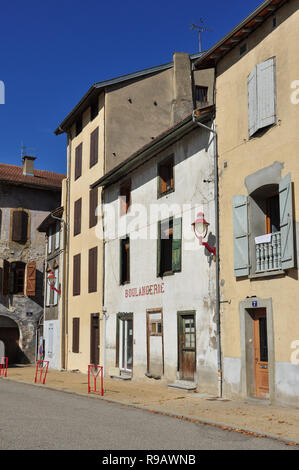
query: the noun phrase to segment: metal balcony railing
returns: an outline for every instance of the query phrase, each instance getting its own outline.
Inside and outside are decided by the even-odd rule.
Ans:
[[[256,273],[259,273],[272,271],[281,270],[281,236],[280,232],[276,232],[263,237],[258,237],[255,239],[256,243]],[[261,241],[268,236],[269,241]]]

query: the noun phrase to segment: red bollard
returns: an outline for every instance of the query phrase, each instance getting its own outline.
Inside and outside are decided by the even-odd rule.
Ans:
[[[35,378],[35,383],[39,382],[40,383],[45,384],[45,382],[47,374],[48,369],[49,361],[38,360],[37,362]],[[40,369],[39,378],[38,377],[38,372]]]
[[[101,395],[102,396],[104,395],[103,380],[103,366],[93,365],[89,365],[88,368],[88,393],[97,393]],[[100,373],[100,389],[101,390],[97,389],[97,379],[99,375]]]
[[[8,377],[7,376],[8,361],[8,357],[0,357],[0,376]]]

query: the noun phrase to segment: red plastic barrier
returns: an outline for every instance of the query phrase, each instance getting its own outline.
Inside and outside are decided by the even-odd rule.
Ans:
[[[45,384],[49,363],[49,361],[38,360],[37,362],[35,378],[35,383],[39,382],[40,383]],[[39,373],[39,378],[38,375],[38,371]]]
[[[102,396],[104,395],[103,380],[103,366],[93,365],[89,365],[88,368],[88,393],[98,393]],[[100,374],[100,389],[97,388],[97,379]]]
[[[8,359],[8,357],[0,357],[0,376],[8,377],[7,376]]]

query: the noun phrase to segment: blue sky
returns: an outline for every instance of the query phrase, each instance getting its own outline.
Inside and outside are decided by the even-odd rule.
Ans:
[[[174,52],[187,52],[191,54],[198,52],[198,34],[189,27],[191,23],[199,24],[202,17],[206,26],[215,31],[203,34],[203,50],[210,47],[263,2],[259,0],[233,1],[216,0],[209,2],[198,0],[152,0],[148,2],[140,0],[113,1],[93,0],[38,0],[1,2],[0,52],[0,78],[5,84],[5,104],[0,106],[0,162],[21,165],[21,141],[27,147],[36,149],[37,158],[36,168],[64,173],[66,169],[66,135],[54,136],[54,130],[93,83],[171,61]]]

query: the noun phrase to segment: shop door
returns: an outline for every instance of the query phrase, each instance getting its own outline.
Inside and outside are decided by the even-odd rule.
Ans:
[[[178,332],[179,336],[178,340],[179,346],[179,371],[181,380],[193,381],[196,368],[196,341],[195,318],[195,314],[192,313],[188,314],[179,314],[179,319]]]
[[[92,314],[91,317],[90,341],[90,363],[96,365],[100,364],[99,363],[99,315],[97,314]]]
[[[253,330],[254,332],[254,355],[255,385],[255,393],[256,397],[261,398],[268,398],[269,394],[269,382],[268,359],[267,325],[266,313],[266,309],[260,309],[254,313],[254,320],[253,318],[254,326]]]
[[[120,365],[120,369],[126,372],[132,373],[133,361],[133,318],[126,318],[125,319],[121,319],[120,324]]]

